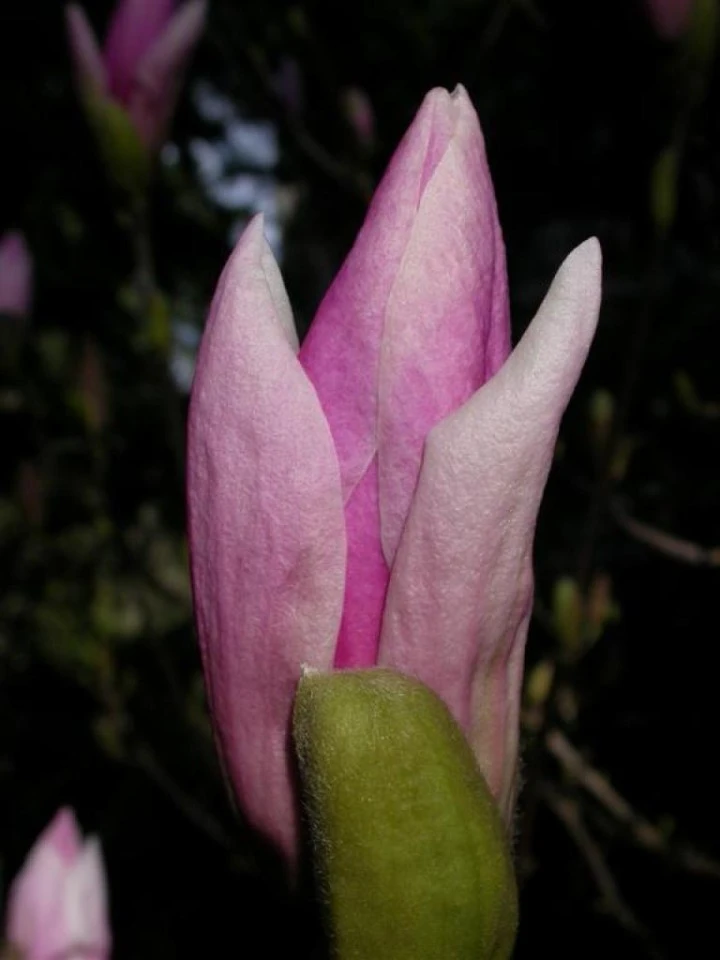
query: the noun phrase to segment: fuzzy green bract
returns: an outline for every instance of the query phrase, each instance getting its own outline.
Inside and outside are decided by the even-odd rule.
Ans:
[[[504,825],[468,743],[442,701],[423,684],[387,669],[308,673],[300,682],[294,710],[294,735],[322,896],[326,906],[335,960],[505,960],[511,956],[517,924],[517,893]]]

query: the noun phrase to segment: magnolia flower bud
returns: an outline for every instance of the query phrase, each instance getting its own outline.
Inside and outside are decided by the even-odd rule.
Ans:
[[[81,960],[109,960],[111,937],[107,913],[105,874],[99,844],[94,837],[82,842],[72,811],[64,809],[58,812],[51,823],[37,840],[11,887],[6,920],[6,941],[25,960]]]
[[[123,188],[133,191],[141,189],[147,176],[147,164],[164,142],[175,107],[182,77],[192,52],[203,30],[208,0],[188,0],[176,10],[173,0],[119,0],[110,24],[105,45],[102,51],[82,8],[74,3],[65,8],[69,45],[82,98],[111,176]]]
[[[220,279],[201,344],[189,411],[188,498],[194,604],[211,709],[222,756],[245,814],[293,860],[297,849],[297,817],[287,745],[292,702],[303,664],[322,671],[383,665],[421,680],[440,696],[468,739],[507,824],[515,803],[524,645],[532,606],[532,545],[537,512],[552,459],[560,421],[590,346],[599,312],[601,259],[597,240],[588,240],[567,257],[531,325],[512,354],[504,248],[480,124],[464,89],[429,93],[378,188],[354,246],[326,295],[299,352],[291,307],[258,217],[243,234]]]

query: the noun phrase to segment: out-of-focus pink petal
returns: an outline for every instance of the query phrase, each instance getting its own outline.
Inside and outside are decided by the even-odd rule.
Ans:
[[[676,39],[682,35],[688,27],[693,7],[694,0],[646,0],[649,13],[658,34],[665,39],[669,40]]]
[[[113,96],[125,104],[131,93],[136,71],[142,59],[161,36],[173,14],[174,0],[120,0],[116,7],[109,27],[105,44],[105,59],[110,89]]]
[[[35,843],[11,888],[7,913],[6,934],[8,942],[21,951],[24,960],[55,960],[59,957],[85,956],[101,960],[110,954],[110,933],[107,912],[104,870],[96,842],[92,840],[83,845],[73,813],[63,808]]]
[[[375,115],[372,104],[368,95],[365,91],[357,87],[350,87],[343,92],[342,103],[346,117],[356,136],[359,143],[366,149],[371,148],[375,140]]]
[[[0,241],[0,313],[24,317],[30,313],[33,288],[33,265],[32,258],[22,233],[15,231],[5,234]]]
[[[437,426],[428,437],[419,482],[392,572],[378,662],[416,676],[435,690],[445,701],[469,737],[490,786],[507,818],[510,814],[515,788],[520,691],[524,646],[532,599],[532,542],[537,512],[552,458],[560,419],[583,365],[596,325],[600,300],[600,250],[593,239],[576,249],[562,265],[537,315],[503,368],[463,406]]]
[[[246,230],[225,269],[212,305],[198,360],[189,413],[188,498],[192,577],[196,617],[211,709],[220,751],[242,807],[252,823],[279,845],[292,860],[296,844],[296,815],[291,787],[289,728],[291,707],[302,664],[324,670],[331,668],[342,611],[346,552],[345,529],[339,469],[330,431],[313,387],[301,367],[287,333],[290,310],[274,261],[262,233],[262,218],[256,218]]]
[[[381,344],[384,332],[387,303],[411,234],[424,188],[445,151],[453,133],[455,109],[451,97],[445,90],[433,90],[426,97],[416,117],[397,150],[385,175],[375,194],[364,224],[351,251],[321,304],[300,352],[300,360],[316,389],[331,428],[339,457],[345,501],[367,471],[377,451],[378,388]]]
[[[30,960],[41,960],[50,955],[50,949],[65,946],[63,913],[65,879],[68,867],[55,849],[42,843],[42,836],[32,849],[10,890],[6,922],[6,938]]]
[[[176,12],[160,36],[147,51],[137,65],[127,97],[128,110],[133,123],[143,142],[152,150],[158,149],[164,141],[176,103],[181,81],[186,65],[203,30],[207,8],[207,0],[190,0]]]
[[[477,116],[463,88],[452,94],[456,120],[453,135],[422,195],[406,250],[387,303],[379,382],[379,472],[382,542],[386,560],[392,564],[417,481],[425,438],[433,426],[464,403],[504,362],[510,350],[510,326],[504,249],[482,135]]]
[[[107,890],[105,870],[100,845],[97,838],[91,837],[85,843],[81,853],[74,865],[67,882],[66,911],[68,930],[80,956],[99,957],[108,957],[111,947],[111,934],[108,919]]]
[[[61,808],[37,842],[52,848],[66,864],[71,864],[80,856],[82,849],[82,838],[73,811],[69,808]]]
[[[71,56],[75,73],[81,88],[87,88],[95,94],[105,94],[107,90],[107,76],[103,59],[95,34],[82,7],[76,4],[69,4],[65,9],[66,27]]]
[[[355,489],[346,507],[347,541],[348,545],[345,596],[342,621],[335,654],[334,666],[339,669],[369,667],[375,664],[389,575],[389,570],[383,555],[378,534],[380,521],[379,511],[377,461],[375,457],[370,467]]]

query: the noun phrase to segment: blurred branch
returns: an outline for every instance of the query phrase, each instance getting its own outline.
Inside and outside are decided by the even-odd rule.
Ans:
[[[481,39],[479,46],[480,50],[485,52],[492,49],[499,40],[506,25],[515,9],[519,10],[539,28],[546,29],[547,24],[544,16],[532,0],[500,0],[493,13],[490,22]]]
[[[542,798],[564,826],[580,852],[591,874],[600,894],[602,908],[616,919],[621,926],[633,935],[645,941],[648,948],[649,955],[659,959],[662,955],[651,945],[648,931],[638,920],[625,902],[618,885],[606,861],[602,850],[591,834],[586,825],[579,806],[576,801],[562,794],[550,784],[546,783],[541,786]]]
[[[576,781],[620,823],[629,829],[634,841],[643,848],[667,857],[688,872],[720,879],[720,864],[687,846],[670,845],[663,832],[639,815],[630,804],[612,785],[608,779],[588,762],[559,729],[551,729],[544,740],[550,753],[559,762],[566,774]]]
[[[366,202],[371,198],[372,186],[364,175],[348,167],[332,155],[309,132],[297,116],[289,113],[273,85],[272,79],[259,52],[255,50],[248,50],[248,59],[262,86],[265,95],[275,107],[276,116],[292,137],[300,151],[321,171],[340,186]]]
[[[275,120],[289,135],[301,153],[320,171],[344,190],[367,203],[372,193],[372,185],[365,172],[352,169],[332,155],[320,142],[315,139],[298,117],[289,113],[281,97],[277,92],[261,51],[255,48],[245,47],[243,52],[247,63],[261,87],[263,95],[273,109]],[[218,43],[218,48],[227,62],[235,62],[236,52],[230,54],[224,45]]]
[[[629,515],[617,501],[613,501],[611,508],[612,515],[620,527],[634,539],[671,558],[690,565],[708,567],[720,567],[720,547],[707,548],[690,541],[679,538],[636,519]]]
[[[235,845],[220,823],[212,816],[167,773],[147,747],[139,747],[134,751],[133,759],[137,767],[141,770],[168,796],[183,815],[215,843],[227,850],[232,850]]]

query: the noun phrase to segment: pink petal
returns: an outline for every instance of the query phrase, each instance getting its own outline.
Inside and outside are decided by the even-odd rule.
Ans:
[[[174,0],[119,0],[110,23],[105,44],[105,61],[112,95],[124,104],[128,100],[140,61],[162,34],[173,14]]]
[[[71,4],[65,7],[66,28],[71,56],[76,76],[81,89],[86,88],[96,94],[104,95],[107,91],[107,77],[102,55],[94,32],[82,7],[76,4]]]
[[[369,467],[377,451],[378,390],[381,342],[384,332],[386,305],[412,231],[423,190],[449,143],[454,128],[454,110],[450,95],[445,90],[434,90],[427,95],[419,112],[397,150],[385,175],[375,194],[364,224],[349,255],[321,304],[300,352],[300,360],[316,389],[332,431],[340,463],[344,496],[346,501]]]
[[[83,957],[100,958],[109,956],[111,945],[111,935],[108,916],[106,875],[99,840],[90,837],[85,844],[67,880],[65,908],[69,940]]]
[[[207,6],[206,0],[191,0],[182,6],[172,18],[157,41],[149,48],[137,65],[127,99],[129,112],[134,125],[144,143],[152,150],[158,149],[163,143],[174,111],[183,74],[194,48],[204,28]]]
[[[66,864],[72,864],[80,855],[82,848],[82,838],[73,811],[69,808],[61,808],[38,840],[38,844],[47,844],[57,853]]]
[[[0,241],[0,314],[9,314],[24,318],[30,313],[33,289],[33,265],[32,258],[24,238],[20,232],[15,231],[5,234]]]
[[[509,309],[504,249],[479,120],[464,90],[460,88],[452,95],[457,116],[453,136],[424,191],[398,273],[387,303],[379,382],[379,474],[382,541],[386,560],[392,565],[418,477],[425,438],[433,426],[464,403],[506,360],[510,347]]]
[[[518,746],[518,719],[524,645],[532,602],[532,544],[536,517],[553,454],[560,419],[580,373],[595,330],[600,302],[600,254],[598,242],[592,239],[575,250],[562,265],[533,323],[501,370],[462,407],[434,429],[427,440],[420,479],[392,573],[378,662],[418,677],[441,695],[469,737],[489,784],[507,817],[512,807]]]
[[[63,889],[68,868],[52,848],[35,844],[10,890],[6,922],[6,935],[8,942],[17,947],[28,960],[41,960],[52,955],[50,951],[58,947],[62,950],[65,944],[65,933],[63,911]]]
[[[682,35],[688,27],[695,0],[646,0],[649,13],[655,27],[660,36],[668,40],[676,39]]]
[[[299,356],[316,388],[331,427],[340,461],[348,521],[348,575],[343,627],[336,665],[364,666],[373,662],[379,636],[366,633],[381,618],[388,575],[417,480],[424,439],[431,427],[463,402],[500,366],[509,350],[509,326],[504,251],[480,127],[466,92],[460,87],[451,95],[443,90],[431,91],[399,148],[377,192],[354,247],[325,298]],[[379,517],[352,499],[377,473]],[[380,537],[385,563],[379,562],[379,548],[373,541]]]
[[[277,267],[262,234],[262,219],[256,217],[244,233],[223,274],[212,305],[200,352],[189,412],[188,496],[192,578],[197,623],[209,696],[220,751],[241,804],[251,821],[292,857],[297,842],[288,741],[292,701],[302,664],[325,670],[331,667],[341,615],[345,572],[345,530],[338,463],[328,425],[313,388],[299,364],[289,334],[290,308]]]
[[[341,626],[333,665],[338,669],[370,667],[375,664],[382,620],[382,616],[389,577],[389,569],[382,553],[378,532],[380,527],[378,487],[377,459],[374,459],[370,467],[355,489],[346,507],[346,520],[348,549],[345,594]]]

